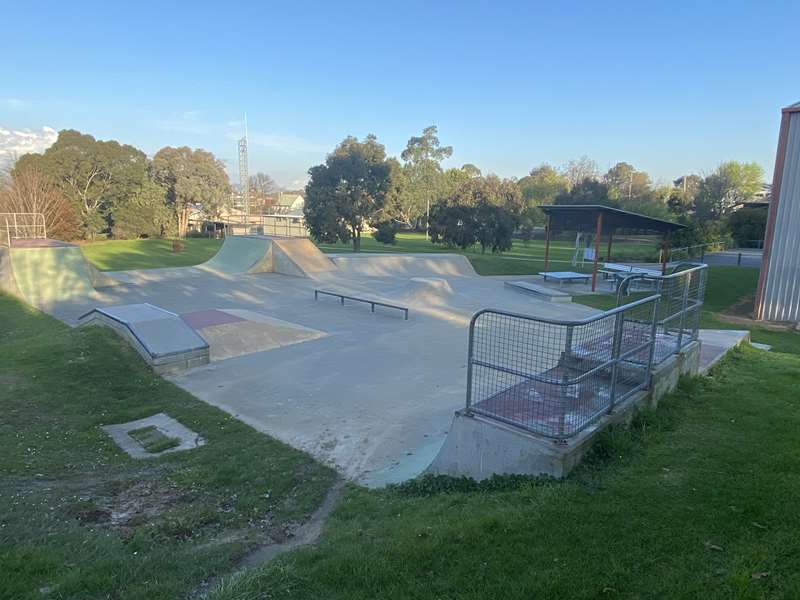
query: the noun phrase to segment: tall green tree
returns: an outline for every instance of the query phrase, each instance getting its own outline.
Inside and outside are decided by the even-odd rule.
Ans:
[[[362,233],[367,226],[387,217],[381,212],[392,187],[392,164],[387,160],[384,146],[378,142],[374,135],[368,135],[363,142],[352,136],[347,137],[326,159],[326,163],[309,168],[310,179],[305,189],[306,195],[304,214],[311,235],[320,242],[333,243],[340,241],[347,243],[352,241],[354,251],[360,251]]]
[[[523,198],[529,205],[536,206],[552,203],[557,195],[567,191],[570,185],[568,179],[553,167],[546,163],[532,169],[528,175],[520,179],[518,182]]]
[[[626,199],[630,200],[636,198],[646,198],[651,189],[651,183],[649,175],[645,172],[636,170],[633,166],[625,162],[618,162],[606,172],[603,178],[603,182],[608,186],[610,198],[620,201]]]
[[[188,227],[188,220],[192,205],[200,205],[206,214],[213,218],[226,206],[230,199],[230,182],[222,162],[211,153],[201,149],[193,150],[187,147],[164,147],[152,159],[151,170],[153,180],[166,190],[167,203],[175,214],[178,236],[185,237]]]
[[[545,221],[544,215],[539,206],[553,203],[557,196],[568,191],[569,187],[569,182],[566,177],[549,164],[545,163],[532,169],[529,174],[518,181],[518,185],[525,203],[525,209],[523,213],[520,228],[523,239],[527,242],[532,236],[535,227],[543,225]]]
[[[31,154],[21,157],[15,167],[15,171],[33,167],[50,178],[74,207],[80,221],[81,237],[91,238],[109,228],[109,214],[138,192],[147,180],[147,158],[143,152],[130,145],[124,145],[114,141],[100,141],[89,135],[73,130],[64,130],[59,133],[57,141],[41,155]]]
[[[561,205],[599,205],[615,207],[619,204],[616,201],[609,198],[609,193],[608,186],[603,182],[587,178],[572,187],[569,191],[563,192],[554,198],[554,204]]]
[[[124,203],[113,210],[112,217],[113,221],[112,232],[115,238],[126,239],[134,239],[143,237],[150,238],[169,236],[175,234],[176,222],[175,216],[167,202],[166,191],[162,186],[149,179],[137,192]]]
[[[431,214],[431,238],[434,243],[440,243],[465,249],[476,244],[480,245],[483,253],[489,248],[494,252],[500,252],[511,249],[513,234],[520,221],[524,205],[521,193],[516,182],[491,176],[469,178],[456,191],[433,208]]]
[[[760,191],[763,184],[764,171],[756,162],[740,163],[736,161],[729,161],[722,164],[711,174],[703,179],[695,198],[695,215],[702,219],[719,219],[731,213],[737,205],[752,199],[756,193]]]
[[[428,207],[447,194],[449,190],[447,181],[443,174],[441,162],[452,155],[453,150],[451,146],[442,146],[438,137],[436,126],[431,126],[424,129],[421,136],[414,136],[409,139],[406,147],[402,153],[405,185],[401,199],[402,216],[409,226],[420,219],[426,214]]]

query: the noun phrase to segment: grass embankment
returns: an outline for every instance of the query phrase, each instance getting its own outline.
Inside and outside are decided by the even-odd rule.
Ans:
[[[320,546],[286,555],[270,565],[224,583],[214,600],[313,598],[341,599],[402,598],[800,598],[800,517],[794,500],[800,495],[800,447],[796,442],[800,419],[800,397],[795,393],[800,370],[800,357],[745,349],[737,350],[715,370],[714,377],[684,381],[656,412],[640,415],[629,429],[616,428],[604,434],[589,462],[565,482],[507,477],[477,484],[457,480],[426,479],[379,492],[352,487],[334,512]]]
[[[180,598],[214,574],[228,572],[246,549],[274,540],[282,541],[297,522],[303,522],[321,501],[335,474],[309,457],[263,435],[156,376],[126,344],[107,329],[73,329],[8,297],[0,295],[0,431],[0,598]],[[100,429],[101,425],[122,423],[146,417],[163,411],[203,437],[207,443],[202,447],[143,460],[131,459]]]
[[[115,271],[152,268],[192,266],[209,260],[221,248],[222,240],[199,238],[188,238],[181,241],[185,248],[179,252],[173,252],[172,240],[160,239],[125,240],[113,240],[85,243],[80,246],[86,258],[97,268],[102,271]]]

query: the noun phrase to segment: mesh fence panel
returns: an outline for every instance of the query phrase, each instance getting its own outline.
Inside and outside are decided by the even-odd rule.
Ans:
[[[659,364],[698,338],[700,320],[704,301],[707,277],[707,265],[687,264],[681,266],[685,268],[669,275],[659,277],[636,275],[631,278],[630,286],[624,281],[620,286],[621,291],[635,284],[648,285],[661,296],[658,308],[658,323],[654,355],[654,364]],[[618,296],[618,306],[623,301],[621,292]]]
[[[659,297],[655,295],[582,321],[556,321],[492,310],[481,311],[474,316],[470,328],[468,391],[467,408],[472,411],[549,437],[566,438],[576,434],[632,394],[647,387],[654,343],[654,323]]]

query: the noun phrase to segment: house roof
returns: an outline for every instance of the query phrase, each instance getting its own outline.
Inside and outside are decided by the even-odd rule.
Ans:
[[[666,234],[686,227],[685,225],[615,208],[599,205],[546,205],[540,207],[544,213],[548,215],[552,229],[558,231],[568,230],[579,231],[594,231],[598,215],[602,213],[602,233],[606,234],[618,229],[625,229],[644,230]]]

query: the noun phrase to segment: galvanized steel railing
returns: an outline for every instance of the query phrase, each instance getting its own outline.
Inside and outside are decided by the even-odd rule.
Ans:
[[[13,239],[47,238],[45,218],[42,213],[0,213],[0,230],[5,230],[5,235],[0,236],[0,239],[10,247]]]
[[[622,305],[623,298],[632,286],[639,284],[648,286],[661,297],[658,308],[656,346],[654,364],[659,364],[667,358],[683,349],[690,343],[698,339],[700,320],[707,281],[708,266],[704,264],[684,263],[678,265],[672,274],[660,276],[635,274],[623,279],[618,287],[617,296],[617,306]]]
[[[470,322],[466,408],[468,412],[476,413],[552,438],[563,439],[573,436],[635,393],[648,387],[655,346],[657,316],[660,296],[654,295],[585,319],[571,321],[548,319],[490,309],[480,310]]]

